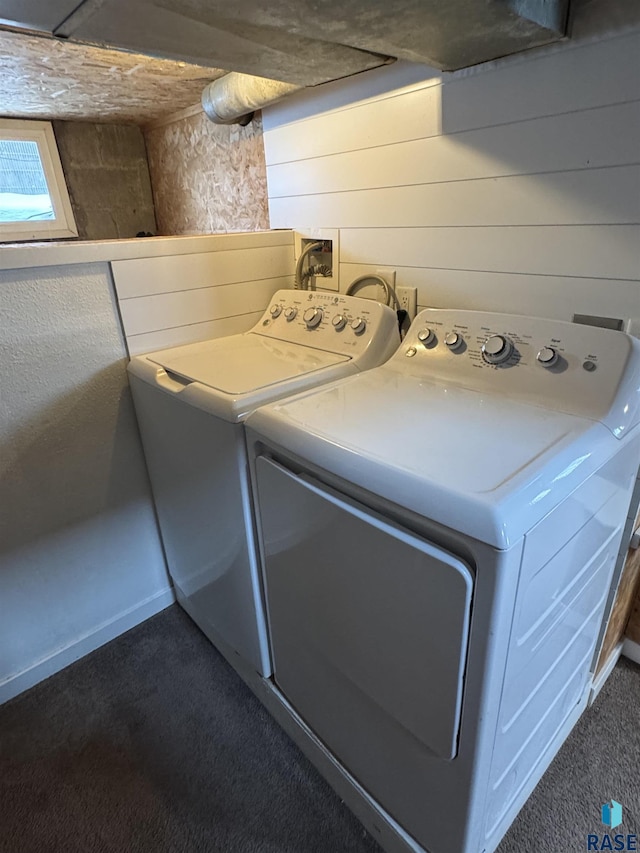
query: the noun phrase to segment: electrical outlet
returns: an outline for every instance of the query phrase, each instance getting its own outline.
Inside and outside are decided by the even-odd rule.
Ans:
[[[407,312],[410,321],[413,321],[417,313],[417,287],[397,287],[396,292],[401,308]]]

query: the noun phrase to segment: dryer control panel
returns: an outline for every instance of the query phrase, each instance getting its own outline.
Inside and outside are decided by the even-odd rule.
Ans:
[[[395,352],[400,343],[396,312],[381,303],[363,298],[315,291],[281,290],[276,292],[263,316],[250,332],[291,343],[295,343],[349,356],[355,359],[365,358],[370,351],[386,352],[386,359]],[[375,364],[385,359],[376,356]]]
[[[418,314],[392,362],[394,368],[427,375],[432,378],[481,391],[502,392],[514,399],[602,421],[616,434],[621,435],[637,422],[640,391],[640,342],[621,332],[548,319],[460,310],[425,309]]]

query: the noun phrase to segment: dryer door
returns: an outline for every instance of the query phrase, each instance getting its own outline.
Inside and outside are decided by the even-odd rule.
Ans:
[[[256,465],[265,565],[265,583],[276,682],[290,703],[340,760],[365,785],[385,769],[374,766],[397,736],[416,738],[432,755],[445,759],[455,758],[461,709],[473,579],[468,566],[458,558],[400,528],[310,478],[297,476],[270,460],[260,456]]]

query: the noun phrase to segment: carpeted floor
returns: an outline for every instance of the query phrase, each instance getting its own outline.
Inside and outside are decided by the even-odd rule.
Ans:
[[[0,708],[0,853],[269,853],[379,853],[379,848],[233,672],[176,605]],[[599,805],[613,797],[625,806],[623,832],[640,832],[640,668],[621,661],[592,710],[586,713],[499,848],[499,853],[569,853],[586,850],[586,833],[601,832]]]

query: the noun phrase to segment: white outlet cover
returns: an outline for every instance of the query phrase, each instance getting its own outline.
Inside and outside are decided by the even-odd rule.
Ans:
[[[396,284],[396,270],[391,268],[376,268],[375,273],[385,279],[390,286],[395,290]]]

